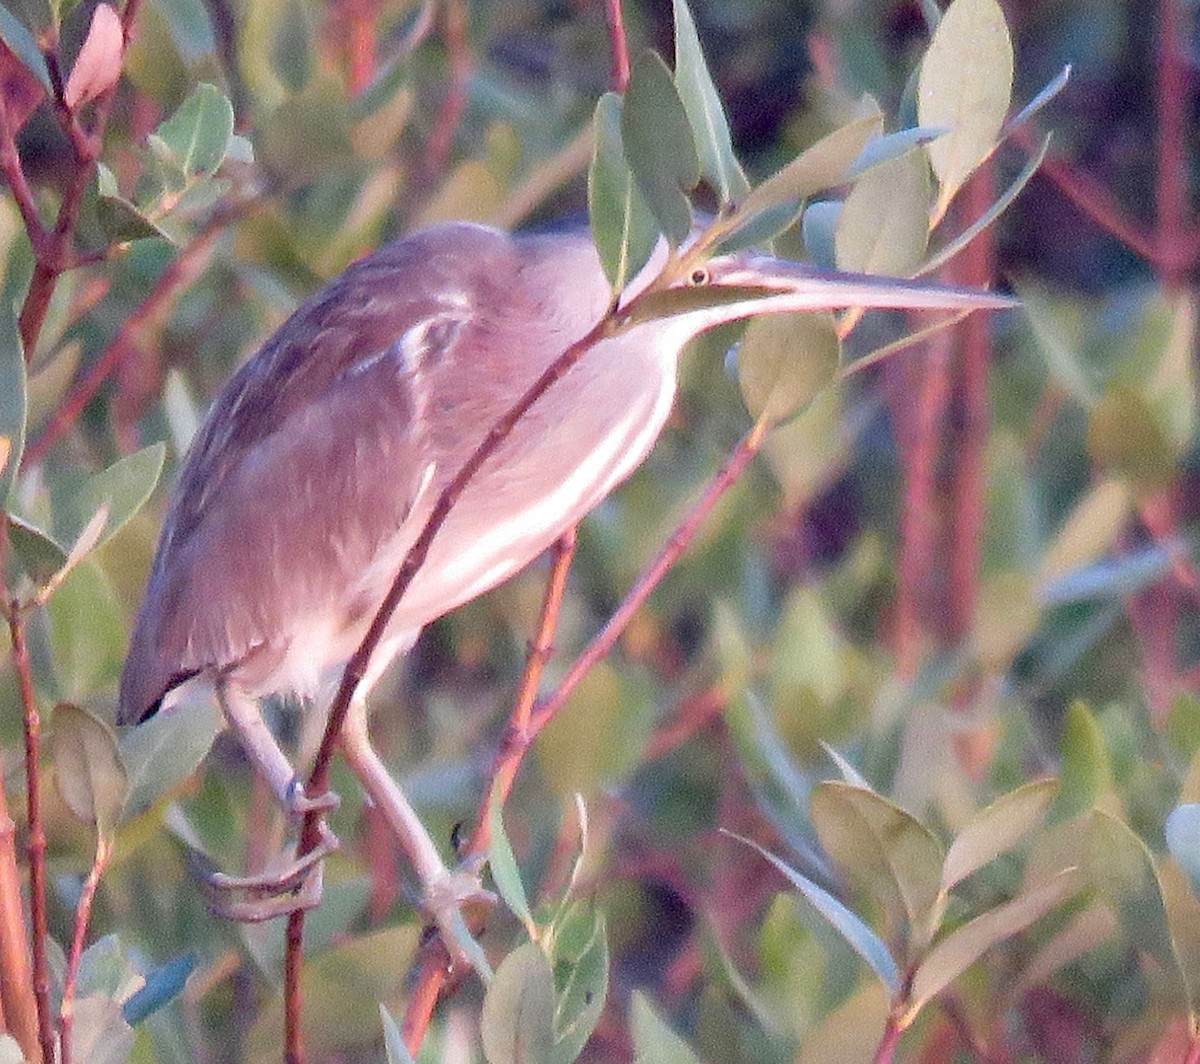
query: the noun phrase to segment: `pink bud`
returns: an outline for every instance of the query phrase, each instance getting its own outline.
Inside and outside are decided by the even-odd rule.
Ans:
[[[124,40],[120,18],[113,7],[105,2],[96,6],[88,33],[69,76],[64,93],[64,101],[69,109],[73,111],[102,94],[116,83],[121,74]]]

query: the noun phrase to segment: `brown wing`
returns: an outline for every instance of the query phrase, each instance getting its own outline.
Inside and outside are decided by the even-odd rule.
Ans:
[[[367,564],[382,540],[402,525],[429,460],[431,443],[417,430],[416,408],[426,401],[420,364],[438,365],[460,346],[473,344],[471,309],[480,298],[504,298],[494,289],[515,259],[511,238],[482,228],[455,226],[430,231],[389,246],[361,261],[301,306],[272,339],[233,378],[214,404],[190,451],[169,510],[122,679],[119,718],[124,723],[150,716],[171,686],[195,672],[231,665],[313,611],[335,609],[346,592],[346,578]]]

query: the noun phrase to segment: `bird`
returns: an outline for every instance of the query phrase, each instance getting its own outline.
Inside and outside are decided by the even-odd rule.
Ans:
[[[216,698],[227,722],[285,810],[294,816],[332,808],[335,796],[310,797],[259,710],[266,696],[290,693],[310,702],[330,694],[439,497],[495,424],[553,362],[604,318],[632,305],[680,255],[663,241],[616,301],[587,227],[513,234],[476,224],[453,221],[403,236],[358,261],[304,301],[219,392],[189,448],[169,504],[120,681],[117,723],[132,726],[173,705],[184,712],[188,692]],[[478,877],[451,871],[369,741],[367,695],[393,659],[410,648],[425,625],[513,576],[584,518],[646,459],[672,410],[680,353],[691,338],[717,325],[761,314],[851,308],[1001,309],[1014,301],[991,291],[820,269],[749,249],[696,260],[667,281],[666,288],[714,288],[721,299],[684,301],[663,317],[632,318],[599,340],[521,416],[458,498],[396,608],[352,698],[341,741],[346,761],[409,853],[429,910],[440,927],[478,886]],[[245,919],[265,918],[320,900],[319,859],[335,841],[325,828],[326,846],[280,875],[213,876],[213,884],[243,898],[226,911]]]

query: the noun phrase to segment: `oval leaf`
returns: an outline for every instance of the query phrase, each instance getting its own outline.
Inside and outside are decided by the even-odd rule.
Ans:
[[[827,781],[815,787],[810,800],[810,813],[823,847],[851,879],[890,908],[897,920],[908,923],[911,937],[920,942],[930,930],[930,923],[937,906],[944,853],[941,843],[926,827],[901,808],[872,791],[838,781]]]
[[[929,188],[927,165],[922,151],[915,150],[869,169],[855,185],[841,208],[835,240],[837,265],[844,270],[896,276],[911,276],[922,263],[927,245]]]
[[[803,409],[834,377],[840,364],[841,348],[832,314],[826,313],[764,315],[751,320],[745,329],[737,357],[739,383],[748,410],[755,419],[777,424],[788,420]]]
[[[1097,809],[1092,815],[1087,842],[1087,872],[1098,895],[1115,913],[1127,938],[1134,947],[1152,957],[1167,970],[1180,972],[1169,933],[1165,906],[1152,855],[1140,838],[1125,823]]]
[[[790,163],[749,193],[738,209],[736,217],[749,219],[778,204],[800,202],[819,192],[844,182],[851,167],[867,145],[882,129],[882,114],[875,104],[869,113],[826,135],[806,149]]]
[[[615,293],[619,293],[648,261],[658,241],[658,228],[626,162],[621,139],[622,98],[614,93],[607,93],[598,100],[593,119],[594,133],[594,151],[588,177],[588,204],[592,235],[606,275]]]
[[[505,958],[496,971],[484,1000],[481,1017],[481,1032],[484,1054],[489,1064],[551,1064],[553,1048],[554,986],[551,967],[541,949],[531,941],[519,947]]]
[[[224,722],[214,699],[202,698],[192,701],[186,701],[170,711],[159,713],[142,724],[124,731],[119,742],[120,755],[127,771],[130,787],[124,811],[124,820],[139,815],[193,773],[210,749]]]
[[[978,813],[955,839],[948,852],[942,870],[942,891],[948,891],[972,873],[1012,848],[1044,819],[1058,791],[1058,781],[1050,779],[1030,782],[1003,796]]]
[[[654,52],[644,52],[634,63],[620,118],[620,128],[625,158],[644,197],[664,236],[674,247],[683,242],[691,232],[692,214],[687,195],[699,182],[700,168],[688,116],[667,66]]]
[[[994,149],[1010,104],[1013,76],[1013,48],[1003,13],[995,0],[954,0],[943,15],[922,63],[918,85],[918,117],[922,126],[946,127],[951,131],[929,146],[930,159],[941,186],[933,217],[940,220],[957,190]]]
[[[101,507],[108,506],[108,515],[102,531],[95,539],[92,549],[96,549],[111,539],[136,513],[149,498],[157,484],[164,464],[166,452],[164,443],[156,443],[123,458],[88,480],[76,497],[74,518],[71,539],[75,540]]]
[[[608,989],[609,956],[604,915],[589,902],[581,901],[570,907],[555,927],[553,955],[556,969],[565,966],[569,972],[559,991],[554,1026],[555,1043],[553,1053],[554,1064],[572,1064],[580,1054],[595,1028],[603,1011]]]
[[[100,837],[108,837],[115,826],[125,801],[129,785],[118,751],[116,738],[109,727],[79,707],[65,703],[55,706],[52,718],[52,746],[57,787],[66,804],[78,818],[96,827]]]
[[[716,88],[707,67],[694,22],[685,0],[674,0],[675,58],[675,83],[691,126],[702,175],[717,193],[722,205],[737,202],[749,192],[749,184],[734,153],[727,119]]]
[[[201,82],[171,117],[159,126],[156,133],[159,142],[167,148],[186,176],[213,175],[224,159],[233,133],[234,117],[231,103],[215,85]]]
[[[1071,869],[1019,895],[1011,901],[986,912],[952,933],[936,945],[921,964],[913,980],[908,1017],[914,1017],[920,1009],[993,946],[1025,929],[1077,892],[1084,879],[1079,870]]]

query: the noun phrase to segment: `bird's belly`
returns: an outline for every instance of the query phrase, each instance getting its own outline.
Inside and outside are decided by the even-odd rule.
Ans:
[[[655,365],[656,389],[634,391],[622,415],[612,421],[601,439],[581,448],[570,469],[553,484],[544,483],[528,491],[510,490],[507,505],[496,505],[491,479],[505,476],[484,466],[476,490],[468,489],[435,539],[426,562],[396,612],[391,629],[413,630],[503,582],[533,560],[595,507],[641,464],[656,440],[670,412],[674,396],[674,374]],[[390,583],[403,559],[392,556],[381,567]],[[571,451],[569,425],[560,444],[551,439],[546,446]],[[502,467],[507,455],[499,452],[495,463]]]

